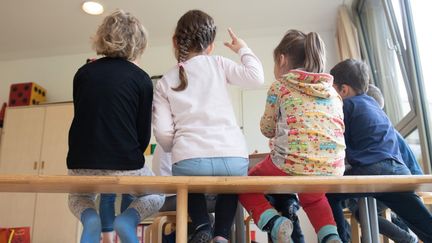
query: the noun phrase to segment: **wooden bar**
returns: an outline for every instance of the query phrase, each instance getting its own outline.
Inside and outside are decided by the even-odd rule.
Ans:
[[[343,176],[339,177],[299,176],[289,176],[285,177],[271,176],[248,177],[200,176],[195,177],[179,176],[172,177],[168,176],[141,177],[137,176],[73,176],[61,175],[57,176],[41,175],[0,175],[0,192],[35,192],[56,193],[79,192],[92,192],[141,193],[176,193],[178,188],[186,186],[189,192],[218,193],[251,193],[255,192],[270,193],[322,192],[374,192],[409,191],[432,192],[432,175],[386,176]]]
[[[76,192],[119,193],[129,193],[133,194],[152,193],[177,193],[177,236],[176,243],[187,243],[187,203],[188,193],[287,193],[308,192],[357,193],[366,192],[401,192],[405,191],[432,192],[432,175],[386,176],[343,176],[339,177],[299,176],[286,176],[282,177],[274,176],[247,177],[201,176],[192,177],[184,176],[154,176],[150,177],[142,176],[73,176],[61,175],[57,176],[39,175],[0,175],[0,192],[19,192],[66,193]]]

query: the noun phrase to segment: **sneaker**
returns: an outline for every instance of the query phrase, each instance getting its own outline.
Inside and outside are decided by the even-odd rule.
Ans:
[[[337,234],[331,234],[324,237],[324,238],[322,242],[325,243],[343,243],[342,241]]]
[[[212,243],[228,243],[229,241],[225,239],[224,240],[216,239],[218,240],[213,240]]]
[[[212,234],[210,230],[206,229],[202,229],[197,231],[193,234],[188,242],[189,243],[209,243],[212,239]]]
[[[273,242],[276,243],[287,243],[291,242],[291,235],[293,230],[293,226],[291,221],[288,219],[284,217],[279,217],[275,222],[271,231],[271,237]]]
[[[337,239],[331,239],[333,240],[329,240],[325,243],[342,243],[342,241]]]

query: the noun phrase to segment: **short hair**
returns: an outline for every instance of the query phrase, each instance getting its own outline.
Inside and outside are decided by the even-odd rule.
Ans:
[[[353,59],[347,59],[337,64],[331,69],[330,73],[334,78],[334,83],[339,89],[344,84],[349,86],[358,94],[363,94],[367,92],[369,81],[369,69],[366,63],[362,61],[357,60]]]
[[[381,109],[385,108],[384,107],[384,98],[382,93],[380,89],[374,85],[373,84],[369,84],[368,88],[367,95],[375,99],[376,103],[377,102]]]
[[[147,45],[147,34],[144,27],[137,18],[122,10],[116,10],[105,18],[99,27],[93,41],[93,47],[96,51],[98,55],[103,55],[109,57],[116,57],[126,59],[130,61],[134,61],[140,57],[144,51]]]

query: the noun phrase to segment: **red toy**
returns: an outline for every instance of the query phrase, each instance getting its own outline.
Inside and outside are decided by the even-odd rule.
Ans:
[[[32,82],[27,83],[20,83],[12,84],[10,88],[9,101],[9,106],[17,106],[32,105],[36,105],[42,103],[46,100],[46,90],[42,87]]]

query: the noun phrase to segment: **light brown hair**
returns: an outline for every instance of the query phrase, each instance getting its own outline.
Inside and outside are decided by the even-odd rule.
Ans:
[[[187,88],[188,81],[187,76],[184,68],[182,64],[188,57],[191,52],[203,52],[207,47],[213,43],[216,35],[216,27],[214,23],[213,18],[204,12],[199,10],[190,10],[183,15],[178,21],[173,38],[176,44],[176,49],[175,54],[179,64],[179,72],[180,84],[177,88],[171,88],[176,91],[181,91]]]
[[[305,71],[309,72],[320,73],[324,71],[325,65],[325,47],[324,43],[318,34],[314,32],[307,34],[297,30],[289,30],[284,36],[279,44],[274,51],[274,59],[277,63],[279,55],[284,55],[288,59],[292,69],[299,68],[304,68]]]
[[[105,18],[99,27],[93,41],[93,47],[96,51],[98,55],[104,55],[110,57],[115,57],[122,58],[133,61],[140,57],[144,51],[147,44],[147,35],[144,27],[137,18],[122,10],[116,10]]]

